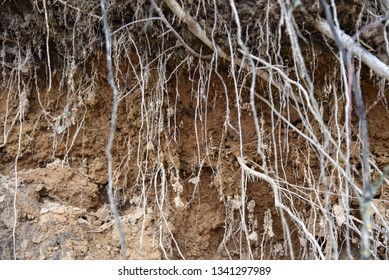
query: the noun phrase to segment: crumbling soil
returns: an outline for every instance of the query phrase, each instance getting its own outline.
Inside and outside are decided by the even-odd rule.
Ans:
[[[133,259],[290,259],[292,246],[294,258],[311,259],[318,256],[303,229],[285,212],[276,207],[276,196],[269,182],[245,174],[238,160],[240,152],[244,152],[245,162],[252,171],[265,172],[262,167],[267,164],[269,173],[290,196],[283,194],[286,205],[297,213],[328,259],[334,258],[325,215],[314,208],[327,201],[337,233],[338,258],[349,259],[345,246],[345,213],[340,194],[332,188],[345,188],[337,176],[322,178],[320,156],[304,138],[274,115],[267,104],[257,98],[255,107],[260,121],[256,124],[250,102],[249,82],[245,80],[237,92],[233,72],[225,62],[220,62],[219,69],[210,69],[209,62],[200,60],[194,64],[186,60],[187,53],[181,48],[168,57],[162,66],[154,60],[143,74],[140,61],[149,55],[154,58],[154,49],[141,54],[128,40],[129,49],[118,51],[128,58],[115,65],[120,97],[113,149],[113,180],[115,198],[126,242],[125,258]],[[0,116],[2,124],[0,154],[0,259],[120,259],[119,237],[107,196],[108,178],[106,148],[110,131],[112,92],[106,78],[106,67],[102,37],[85,49],[86,66],[77,66],[73,72],[59,59],[61,51],[70,52],[54,33],[50,46],[53,58],[51,68],[52,88],[48,88],[47,62],[42,62],[39,67],[22,74],[25,80],[36,78],[36,83],[24,98],[13,75],[4,74],[13,84],[9,86],[4,78],[0,94]],[[302,43],[304,56],[312,67],[315,80],[315,97],[320,104],[322,117],[336,136],[335,120],[344,124],[344,97],[339,93],[338,116],[334,110],[334,91],[325,91],[329,83],[341,90],[341,82],[336,79],[330,81],[332,65],[338,63],[331,46],[307,27],[312,44]],[[386,92],[380,92],[380,83],[363,65],[361,82],[367,114],[372,161],[381,169],[388,164],[389,133],[386,128],[389,118]],[[256,92],[274,105],[288,117],[289,122],[302,131],[306,129],[294,101],[274,91],[266,82],[257,80]],[[4,10],[28,19],[24,24],[33,28],[34,38],[44,45],[45,36],[37,31],[44,25],[43,17],[29,1],[20,1],[18,8],[8,0]],[[385,222],[389,219],[389,185],[385,181],[374,198],[374,204],[378,209],[372,218],[385,229],[385,223],[377,217],[378,212]],[[354,109],[352,116],[353,135],[350,161],[356,175],[361,170],[358,116]],[[256,1],[237,1],[245,25],[250,26],[247,13],[261,14],[263,2],[250,12],[249,7]],[[0,37],[0,42],[6,50],[3,61],[9,63],[15,57],[16,43]],[[359,226],[359,202],[355,194],[350,194],[350,220]],[[132,4],[127,4],[113,20],[113,26],[120,26],[124,17],[134,10]],[[374,237],[380,242],[376,256],[387,258],[386,236],[378,234]],[[351,252],[354,258],[359,258],[359,239],[356,233],[351,238]],[[140,50],[147,49],[147,36],[142,33],[139,40]],[[304,1],[309,13],[320,13],[310,1]],[[8,37],[24,31],[15,25],[10,27]],[[346,15],[340,23],[350,28],[355,22],[355,17],[346,21]],[[258,151],[258,136],[256,125],[260,126],[261,140],[260,146],[266,158]],[[281,56],[291,56],[287,39],[285,43]],[[63,7],[54,6],[50,16],[55,17]],[[227,42],[220,39],[224,36],[220,29],[216,35],[221,46]],[[318,125],[311,128],[319,138],[322,134]],[[34,54],[32,65],[39,64],[39,54]],[[271,12],[278,16],[279,7],[271,5]],[[361,8],[359,1],[354,1],[355,14]],[[255,35],[247,37],[247,44],[254,44]],[[65,27],[57,29],[64,32],[72,26],[70,20]],[[198,18],[208,19],[200,8]],[[292,56],[284,67],[293,67]],[[61,26],[63,18],[51,24]],[[71,74],[73,83],[64,83]],[[378,178],[378,172],[372,172],[373,179]],[[98,12],[88,4],[91,13]],[[43,49],[42,60],[48,55]],[[380,34],[373,36],[378,43]],[[130,71],[134,67],[139,76]],[[96,24],[91,16],[90,25]],[[143,84],[138,79],[144,79],[148,82]],[[360,184],[360,176],[354,179]]]

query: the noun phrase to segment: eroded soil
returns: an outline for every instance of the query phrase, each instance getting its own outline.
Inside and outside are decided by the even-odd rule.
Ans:
[[[359,258],[360,229],[359,198],[350,184],[361,186],[361,147],[358,115],[354,107],[351,115],[350,182],[345,183],[343,174],[338,170],[346,165],[339,152],[345,150],[345,98],[333,46],[299,21],[302,32],[311,42],[301,40],[302,52],[314,79],[315,95],[321,117],[338,147],[331,146],[320,122],[316,122],[303,99],[297,99],[259,79],[256,82],[255,115],[250,103],[249,75],[221,60],[216,70],[206,61],[192,59],[180,45],[167,40],[168,46],[156,54],[159,26],[147,26],[139,32],[139,42],[130,41],[138,37],[133,34],[114,39],[114,67],[120,99],[113,148],[113,190],[126,242],[125,258],[132,259],[309,259],[319,258],[336,259]],[[108,170],[106,148],[109,137],[112,105],[112,90],[107,82],[103,42],[98,36],[84,45],[82,59],[71,61],[70,36],[62,40],[54,32],[50,46],[52,54],[50,89],[44,50],[35,50],[29,71],[19,71],[21,78],[11,71],[3,75],[0,99],[1,138],[0,149],[0,259],[120,259],[119,237],[107,196]],[[382,91],[382,83],[366,66],[361,66],[361,83],[369,127],[372,177],[376,181],[380,172],[389,162],[389,143],[387,91]],[[373,214],[375,258],[388,259],[387,222],[389,218],[389,185],[385,180],[372,201],[377,208]],[[25,18],[25,26],[12,25],[13,30],[34,26],[34,43],[44,46],[45,34],[37,35],[44,26],[43,14],[27,1],[20,1],[18,16]],[[263,1],[239,1],[238,8],[247,27],[256,25],[248,19],[259,13],[258,21],[265,18]],[[65,33],[80,18],[72,8],[68,18],[55,17],[64,7],[53,5],[52,26]],[[285,64],[280,68],[295,79],[292,51],[287,39],[281,38],[282,45],[276,58]],[[2,60],[12,66],[17,56],[15,41],[0,36],[3,48]],[[119,26],[132,15],[135,3],[129,2],[121,9],[114,5],[112,22]],[[348,15],[361,11],[360,1],[354,1],[353,9],[340,8],[347,16],[341,17],[341,24],[348,33],[357,19]],[[364,37],[384,60],[384,53],[380,51],[383,33],[371,32]],[[80,32],[93,30],[96,8],[88,2],[84,8],[90,12]],[[269,26],[276,29],[281,8],[274,4],[267,11],[274,17]],[[203,46],[188,33],[186,39],[197,51],[203,51]],[[305,0],[308,13],[320,13],[318,6]],[[228,50],[223,31],[215,35],[222,47]],[[350,253],[346,253],[346,227],[350,228]],[[14,4],[8,2],[2,13],[15,13]],[[258,39],[254,33],[246,39],[249,46]],[[34,21],[29,11],[33,9],[42,19]],[[323,155],[336,160],[335,168]],[[204,17],[206,9],[198,9],[199,17]],[[296,12],[296,19],[300,21],[304,14]],[[147,4],[143,1],[137,1],[140,8]],[[189,31],[175,27],[184,35]],[[3,21],[11,20],[4,14]]]

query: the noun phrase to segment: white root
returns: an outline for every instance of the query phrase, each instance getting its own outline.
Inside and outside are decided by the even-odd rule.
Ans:
[[[215,49],[213,42],[207,36],[206,32],[194,18],[185,11],[182,8],[175,0],[164,0],[164,2],[175,15],[183,22],[187,25],[189,31],[200,40],[208,47],[215,52],[217,52],[217,55],[221,58],[234,63],[234,64],[247,70],[252,72],[252,69],[248,63],[244,62],[240,59],[235,57],[232,62],[230,56],[230,55],[223,51],[217,44]],[[256,75],[267,82],[269,82],[278,89],[279,87],[271,78],[270,80],[269,74],[265,71],[256,68]]]
[[[246,165],[244,161],[240,156],[236,156],[236,158],[241,167],[246,173],[250,175],[258,178],[264,180],[269,183],[269,184],[273,190],[275,199],[275,206],[280,209],[286,211],[290,217],[292,219],[299,225],[306,235],[310,241],[315,247],[321,259],[325,259],[325,257],[320,246],[314,236],[308,230],[305,224],[291,212],[291,210],[280,202],[278,192],[278,187],[275,181],[270,177],[260,172],[253,170]]]
[[[343,47],[349,51],[358,58],[364,63],[378,75],[383,78],[389,81],[389,67],[375,56],[361,46],[356,43],[351,37],[335,26],[339,37],[340,42],[343,46]],[[335,40],[333,34],[327,21],[323,19],[318,20],[320,21],[314,23],[313,25],[317,30],[330,39]]]

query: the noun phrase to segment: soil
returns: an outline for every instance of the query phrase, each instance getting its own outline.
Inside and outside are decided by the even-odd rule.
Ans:
[[[114,66],[120,97],[113,147],[113,180],[115,200],[126,242],[125,259],[289,259],[307,259],[320,258],[304,229],[286,212],[277,207],[274,190],[269,182],[244,173],[238,159],[243,151],[245,164],[253,171],[265,173],[263,167],[267,165],[268,175],[277,180],[285,205],[302,220],[327,259],[347,259],[345,240],[346,217],[339,190],[346,187],[336,170],[327,168],[334,173],[323,177],[320,154],[304,138],[275,115],[265,102],[256,99],[257,125],[250,105],[249,78],[237,77],[243,86],[237,92],[232,69],[223,61],[215,71],[206,60],[190,63],[184,48],[178,49],[160,65],[155,60],[147,70],[141,69],[143,56],[153,57],[154,53],[140,53],[129,42],[131,49],[118,51],[127,59]],[[0,146],[0,259],[120,259],[119,236],[107,195],[108,177],[107,143],[109,138],[112,106],[112,90],[106,78],[106,64],[101,41],[91,48],[98,48],[86,58],[88,65],[78,64],[73,72],[59,58],[62,51],[72,52],[59,46],[54,33],[52,41],[51,89],[49,85],[45,63],[22,74],[29,91],[21,92],[13,72],[4,74],[0,94],[1,141]],[[315,80],[315,97],[320,105],[322,117],[333,134],[338,136],[334,122],[344,123],[345,100],[339,75],[333,79],[332,66],[338,63],[333,51],[319,34],[311,34],[312,44],[302,44],[304,56],[312,67]],[[371,156],[373,163],[382,170],[389,163],[389,113],[386,92],[382,92],[382,82],[362,66],[361,82],[368,122]],[[277,107],[292,125],[309,135],[299,112],[297,103],[272,89],[259,79],[256,83],[256,92]],[[356,184],[361,185],[361,166],[358,116],[354,107],[352,115],[351,164]],[[377,210],[372,219],[384,229],[389,217],[389,186],[386,180],[373,198]],[[358,196],[350,191],[350,221],[358,227],[360,219]],[[333,246],[322,204],[330,209],[339,254],[334,258]],[[387,258],[386,236],[377,230],[377,258]],[[32,4],[26,1],[17,10],[9,0],[3,6],[25,18]],[[350,239],[352,257],[359,258],[359,235],[352,232]],[[0,42],[7,51],[5,57],[14,56],[15,43],[0,36]],[[326,148],[320,126],[311,129]],[[253,1],[240,1],[239,8],[244,13]],[[30,19],[37,31],[43,22]],[[281,54],[284,58],[291,55],[286,46]],[[378,179],[378,172],[372,170],[373,180]],[[272,6],[273,14],[279,13],[279,7]],[[38,54],[34,54],[34,64],[39,64]],[[121,12],[132,11],[131,3]],[[358,12],[360,0],[352,7]],[[38,41],[45,37],[45,33],[36,36]],[[341,22],[348,27],[356,22]],[[262,153],[257,152],[259,138]],[[148,45],[140,39],[139,47]],[[51,16],[63,8],[56,7]],[[260,139],[255,125],[260,127]],[[344,145],[344,139],[339,139],[339,145]],[[340,107],[335,111],[336,99]]]

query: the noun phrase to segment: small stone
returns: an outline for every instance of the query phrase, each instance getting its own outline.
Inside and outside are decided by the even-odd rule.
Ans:
[[[35,189],[36,191],[37,192],[43,191],[42,190],[46,187],[42,184],[38,184]]]
[[[27,218],[30,222],[31,221],[35,219],[35,216],[31,214],[27,214]]]

